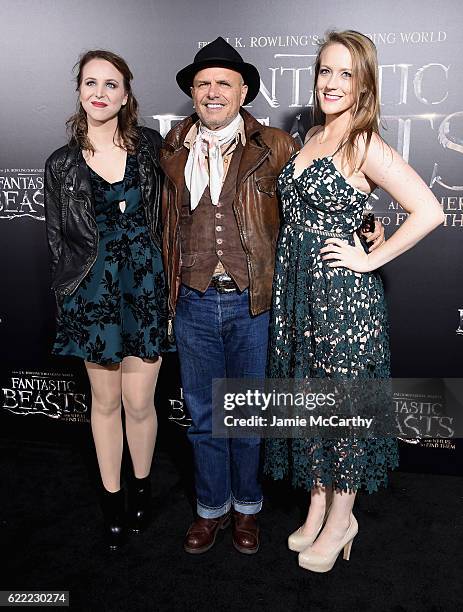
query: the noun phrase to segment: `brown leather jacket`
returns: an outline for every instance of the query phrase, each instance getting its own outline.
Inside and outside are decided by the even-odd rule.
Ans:
[[[247,259],[249,278],[250,311],[254,316],[270,309],[276,244],[280,223],[280,213],[275,180],[289,157],[300,147],[291,136],[277,128],[263,126],[245,110],[241,109],[241,114],[244,120],[246,140],[238,172],[236,191],[233,207]],[[167,134],[160,156],[160,162],[165,174],[162,208],[164,264],[169,286],[169,315],[174,316],[180,278],[180,258],[179,217],[185,185],[184,172],[189,150],[183,146],[184,140],[193,123],[198,120],[197,115],[192,115],[181,122]]]

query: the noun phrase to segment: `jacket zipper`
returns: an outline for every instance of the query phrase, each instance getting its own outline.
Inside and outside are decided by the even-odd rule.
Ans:
[[[150,223],[149,217],[148,210],[144,196],[143,189],[140,189],[141,195],[143,202],[144,214],[147,227],[151,236],[152,241],[155,246],[160,250],[162,255],[162,243],[163,242],[159,243],[156,236],[156,231],[158,223],[154,216]],[[160,180],[158,174],[154,173],[156,177],[156,181],[155,190],[158,194],[158,198],[157,207],[158,215],[161,214],[160,208],[162,204],[162,192],[160,188]],[[149,151],[144,153],[149,156],[153,166],[159,166],[157,160],[151,155],[151,151]],[[145,136],[142,137],[146,140]]]
[[[86,268],[83,274],[79,278],[78,280],[73,283],[70,287],[67,287],[64,291],[60,292],[64,295],[72,295],[76,291],[78,287],[84,279],[86,277],[96,261],[98,256],[99,236],[98,228],[95,220],[92,215],[91,219],[93,223],[96,230],[96,249],[94,258],[91,262]],[[90,201],[87,195],[84,195],[85,201],[84,207],[88,213],[88,205],[90,205]],[[71,196],[72,200],[74,198]]]

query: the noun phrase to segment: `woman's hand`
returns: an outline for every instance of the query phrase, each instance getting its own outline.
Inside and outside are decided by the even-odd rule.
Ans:
[[[325,246],[319,250],[323,261],[331,260],[327,267],[344,267],[360,273],[369,272],[373,269],[368,255],[364,250],[359,238],[355,232],[353,233],[355,246],[349,245],[346,241],[336,238],[328,238],[325,242]]]

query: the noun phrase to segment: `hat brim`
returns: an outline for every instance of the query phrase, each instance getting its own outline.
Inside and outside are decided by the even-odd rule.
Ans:
[[[182,91],[190,97],[192,97],[191,90],[193,83],[194,76],[202,69],[210,67],[223,67],[237,72],[241,74],[245,83],[248,87],[247,94],[243,104],[244,105],[248,104],[254,100],[258,93],[260,88],[260,77],[257,68],[251,64],[244,62],[236,62],[224,60],[223,58],[208,58],[207,60],[196,62],[189,65],[178,72],[176,76],[177,83]]]

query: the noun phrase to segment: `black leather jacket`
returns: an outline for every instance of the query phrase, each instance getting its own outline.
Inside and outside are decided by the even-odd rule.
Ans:
[[[61,298],[74,292],[90,270],[97,258],[99,236],[95,217],[94,202],[89,169],[78,146],[67,145],[55,151],[46,161],[44,187],[47,236],[51,257],[52,288],[55,292],[58,304]],[[154,243],[160,250],[161,246],[161,216],[160,207],[163,174],[158,162],[159,152],[162,143],[162,139],[158,132],[149,128],[139,127],[140,137],[136,153],[140,177],[140,187],[147,225]]]

